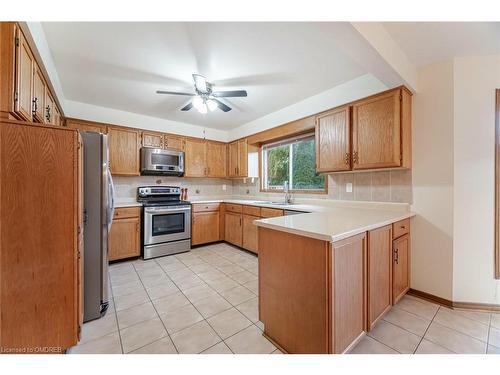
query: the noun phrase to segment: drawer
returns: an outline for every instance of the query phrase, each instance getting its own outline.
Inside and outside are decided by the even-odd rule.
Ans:
[[[265,218],[269,218],[274,217],[283,216],[283,210],[279,209],[262,207],[261,210],[261,217]]]
[[[244,205],[243,208],[243,213],[246,214],[256,216],[260,216],[261,214],[261,209],[260,207]]]
[[[234,204],[226,203],[225,206],[225,210],[229,212],[240,213],[242,212],[242,205],[238,204]]]
[[[192,207],[193,212],[204,212],[219,211],[220,207],[220,203],[201,203],[197,204],[193,204]]]
[[[132,218],[136,217],[140,217],[141,207],[118,207],[120,208],[115,208],[113,219]]]
[[[393,223],[393,239],[397,238],[405,234],[409,233],[410,225],[410,220],[409,218]]]

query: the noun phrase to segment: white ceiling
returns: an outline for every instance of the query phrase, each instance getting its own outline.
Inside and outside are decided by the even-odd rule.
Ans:
[[[341,45],[347,29],[343,23],[114,23],[84,23],[80,22],[56,23],[47,22],[42,24],[66,99],[177,121],[223,130],[229,130],[311,96],[367,73],[367,69],[358,64],[335,43]],[[224,101],[234,109],[227,113],[219,111],[203,115],[194,110],[184,112],[178,111],[190,98],[179,96],[159,95],[155,93],[157,89],[193,92],[191,73],[203,74],[220,89],[247,89],[248,98],[231,98]]]
[[[455,57],[500,54],[500,22],[386,22],[382,24],[407,56],[410,61],[417,66],[421,66],[436,62],[450,59]]]

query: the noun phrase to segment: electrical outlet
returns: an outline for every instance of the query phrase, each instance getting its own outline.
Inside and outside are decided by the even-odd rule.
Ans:
[[[351,183],[346,183],[346,192],[351,193],[353,190],[353,184]]]
[[[225,191],[227,190],[227,188],[226,184],[223,184],[222,186],[222,190]]]

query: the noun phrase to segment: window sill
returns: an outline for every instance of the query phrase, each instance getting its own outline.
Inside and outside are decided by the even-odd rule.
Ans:
[[[328,193],[327,190],[289,190],[289,193],[294,194],[315,194],[324,195]],[[262,189],[261,187],[260,192],[263,193],[275,193],[284,194],[284,190],[266,189]]]

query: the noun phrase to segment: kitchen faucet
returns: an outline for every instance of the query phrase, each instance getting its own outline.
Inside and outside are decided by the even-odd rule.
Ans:
[[[285,204],[289,204],[292,203],[292,196],[290,192],[289,191],[289,184],[287,180],[286,182],[285,180],[283,189],[284,191],[284,202]]]

